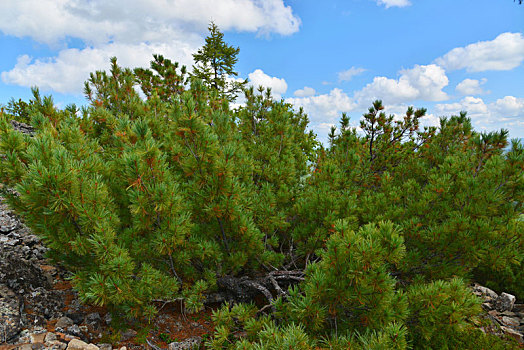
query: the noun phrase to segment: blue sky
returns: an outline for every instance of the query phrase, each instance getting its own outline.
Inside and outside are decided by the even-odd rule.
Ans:
[[[282,98],[296,106],[304,107],[319,138],[324,140],[331,125],[337,124],[341,113],[347,111],[356,127],[360,117],[374,99],[383,99],[389,113],[401,115],[409,105],[429,108],[424,124],[435,125],[439,117],[467,110],[477,130],[510,129],[510,137],[524,137],[524,6],[509,0],[323,0],[147,0],[1,0],[0,12],[0,104],[6,104],[11,97],[29,99],[31,86],[37,86],[62,106],[71,103],[83,104],[82,84],[92,70],[107,69],[109,57],[117,56],[121,64],[130,67],[147,66],[153,53],[160,53],[183,64],[192,65],[191,55],[202,45],[209,20],[214,20],[225,33],[226,41],[241,48],[237,70],[253,84],[271,87],[276,98]]]

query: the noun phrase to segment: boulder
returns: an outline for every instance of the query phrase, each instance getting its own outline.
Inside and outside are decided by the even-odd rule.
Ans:
[[[72,339],[69,343],[67,347],[67,350],[99,350],[99,349],[96,345],[92,344],[87,344],[86,342],[76,339]]]
[[[494,305],[495,309],[499,311],[499,312],[510,311],[512,310],[515,303],[516,297],[510,294],[504,292],[494,301]]]
[[[518,327],[520,322],[520,320],[516,318],[504,316],[502,316],[502,320],[501,318],[503,324],[514,327]]]
[[[16,130],[24,134],[26,134],[30,136],[33,136],[34,132],[34,127],[30,125],[20,122],[19,122],[15,120],[11,120],[10,122],[14,130]]]
[[[46,333],[33,333],[31,334],[30,335],[30,339],[31,343],[35,344],[36,343],[44,343],[45,341]]]
[[[482,286],[478,284],[475,284],[472,288],[475,295],[482,297],[485,299],[488,297],[491,299],[497,299],[498,297],[497,293],[490,289],[486,287]]]

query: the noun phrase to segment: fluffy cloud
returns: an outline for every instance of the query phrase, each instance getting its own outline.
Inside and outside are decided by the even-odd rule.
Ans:
[[[315,95],[316,93],[315,89],[306,86],[302,89],[297,90],[294,92],[294,96],[299,97],[306,97]]]
[[[52,90],[63,93],[82,93],[83,83],[89,77],[89,73],[98,70],[109,70],[109,61],[111,56],[116,56],[120,65],[127,67],[148,67],[154,53],[162,54],[168,57],[176,57],[183,64],[191,64],[193,47],[183,42],[174,42],[170,43],[158,44],[113,44],[103,45],[97,48],[75,49],[67,49],[60,51],[57,57],[43,60],[39,59],[34,60],[26,55],[20,56],[14,68],[1,74],[2,81],[6,83],[29,87],[36,85],[44,90]]]
[[[500,115],[510,117],[516,117],[520,116],[524,118],[524,98],[517,98],[513,96],[508,96],[497,100],[493,105],[493,109]],[[524,124],[524,120],[520,121]]]
[[[308,115],[310,122],[310,126],[318,136],[319,140],[325,144],[327,144],[327,136],[332,126],[338,124],[342,112],[352,112],[356,107],[354,101],[344,92],[340,88],[335,88],[327,94],[323,94],[311,96],[303,97],[287,98],[285,101],[292,104],[297,108],[302,107]]]
[[[478,80],[472,79],[465,79],[456,86],[456,91],[463,95],[471,95],[480,94],[484,93],[484,91],[481,87],[481,85],[486,83],[487,79]]]
[[[435,106],[435,110],[438,114],[445,115],[459,114],[462,111],[467,111],[471,117],[481,117],[483,118],[489,115],[489,111],[488,107],[484,102],[482,98],[478,98],[471,96],[465,96],[461,101],[453,103],[443,104],[438,104]]]
[[[356,106],[352,99],[344,92],[340,89],[336,88],[325,94],[317,95],[313,96],[292,98],[287,98],[286,102],[290,103],[298,107],[303,107],[305,111],[308,115],[312,124],[317,125],[323,124],[330,125],[337,122],[342,112],[348,112],[353,110]]]
[[[355,93],[355,98],[361,106],[368,106],[373,100],[382,99],[385,104],[395,104],[414,100],[437,101],[441,101],[448,98],[447,94],[441,90],[450,83],[444,70],[435,64],[429,65],[415,65],[414,68],[400,71],[400,76],[398,80],[384,77],[375,77],[373,81],[367,85],[361,90]]]
[[[473,122],[476,128],[483,130],[493,130],[501,127],[515,129],[524,128],[524,98],[519,98],[512,96],[507,96],[490,103],[486,103],[483,99],[470,96],[466,96],[461,101],[447,104],[437,104],[435,107],[435,112],[440,115],[448,115],[457,114],[461,111],[467,111]]]
[[[19,57],[17,64],[10,70],[1,73],[2,80],[6,83],[28,86],[37,85],[44,89],[50,89],[60,92],[77,93],[81,91],[83,82],[92,70],[108,68],[109,57],[116,55],[124,66],[148,66],[153,54],[159,53],[188,66],[192,64],[191,53],[195,52],[202,44],[207,25],[211,19],[224,31],[229,30],[255,32],[260,35],[278,34],[287,35],[297,32],[301,21],[282,0],[215,0],[211,7],[208,0],[129,0],[124,3],[118,0],[92,0],[88,1],[74,0],[2,0],[0,12],[0,33],[18,37],[26,37],[61,49],[55,57],[33,60],[26,56]],[[87,46],[82,49],[66,48],[70,38],[78,39]]]
[[[524,59],[524,36],[520,33],[511,33],[507,32],[499,35],[493,41],[483,41],[468,45],[465,47],[455,48],[440,58],[436,59],[436,63],[448,70],[452,70],[465,69],[470,72],[478,72],[490,70],[510,70],[520,65]]]
[[[262,34],[278,33],[286,36],[299,30],[300,20],[282,0],[215,0],[211,7],[208,0],[179,0],[175,1],[155,0],[130,0],[123,3],[117,0],[93,0],[89,1],[71,0],[3,0],[0,15],[0,30],[5,34],[20,37],[29,37],[40,42],[52,44],[68,37],[78,38],[91,44],[113,42],[136,43],[170,40],[180,38],[180,33],[203,32],[211,19],[223,30],[231,30],[255,32]]]
[[[401,103],[403,104],[384,105],[384,112],[388,115],[393,115],[395,120],[402,120],[406,114],[407,109],[412,105]],[[425,126],[438,126],[439,124],[440,118],[435,115],[430,113],[426,113],[426,115],[420,119],[420,123],[422,127]],[[416,108],[422,106],[413,106]]]
[[[349,69],[338,73],[338,80],[341,81],[350,81],[353,77],[362,73],[367,70],[363,68],[352,67]]]
[[[281,98],[283,94],[287,91],[287,84],[284,78],[280,78],[272,77],[263,72],[261,69],[257,69],[248,75],[249,80],[249,84],[255,87],[262,86],[266,88],[271,88],[273,96],[277,100]]]
[[[405,7],[411,5],[411,2],[408,0],[377,0],[377,4],[381,5],[385,5],[386,8],[395,7]]]

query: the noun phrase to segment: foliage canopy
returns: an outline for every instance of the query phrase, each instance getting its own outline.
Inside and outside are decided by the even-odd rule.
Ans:
[[[195,54],[193,73],[156,54],[150,68],[124,69],[112,58],[110,72],[93,72],[84,87],[90,105],[79,110],[73,105],[59,110],[50,97],[41,98],[37,88],[30,103],[12,101],[0,115],[0,180],[17,192],[3,190],[7,200],[51,249],[51,256],[73,271],[73,284],[85,301],[136,317],[154,317],[153,300],[183,297],[189,310],[201,309],[206,292],[217,290],[217,279],[227,275],[253,277],[272,270],[293,268],[305,271],[305,280],[283,291],[273,303],[274,313],[260,316],[254,306],[240,304],[215,311],[216,333],[208,345],[214,348],[307,349],[319,347],[376,349],[435,348],[466,348],[473,338],[486,344],[492,340],[477,335],[468,321],[480,313],[479,302],[468,290],[465,283],[472,279],[497,289],[502,287],[524,298],[523,245],[524,146],[514,140],[508,151],[507,131],[477,133],[465,113],[441,119],[439,127],[419,127],[426,110],[409,107],[402,118],[386,115],[381,101],[375,101],[359,122],[362,133],[350,126],[348,115],[342,115],[340,127],[331,130],[328,147],[321,146],[308,128],[308,116],[283,101],[275,101],[265,89],[243,89],[245,104],[233,110],[229,104],[241,87],[228,85],[227,76],[233,76],[238,50],[224,43],[219,29],[212,23],[205,46]],[[14,132],[9,120],[15,117],[36,127],[34,136]],[[235,342],[234,332],[242,332],[246,336]],[[134,89],[140,87],[145,99]]]

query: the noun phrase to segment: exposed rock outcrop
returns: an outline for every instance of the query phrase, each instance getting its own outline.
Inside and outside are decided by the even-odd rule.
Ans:
[[[20,122],[13,120],[11,120],[11,124],[15,130],[22,132],[23,134],[27,134],[32,136],[34,133],[34,127],[30,125]]]
[[[482,306],[485,311],[487,311],[487,317],[492,321],[492,325],[501,333],[516,340],[521,343],[524,343],[524,304],[515,304],[516,298],[512,295],[504,292],[499,295],[491,289],[475,284],[472,288],[474,294],[482,298],[484,302],[483,302]]]

